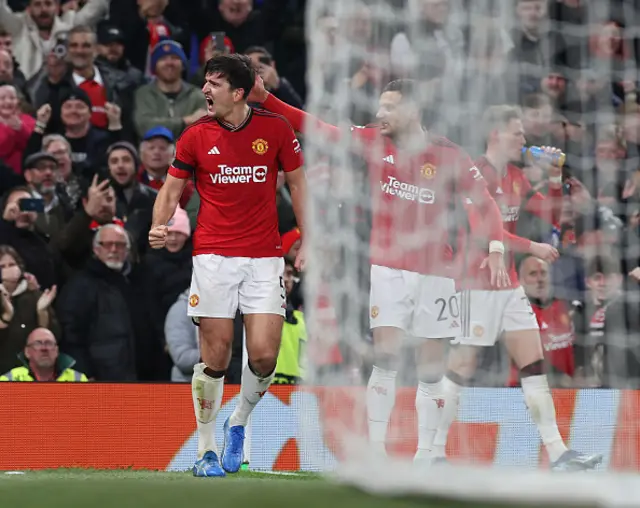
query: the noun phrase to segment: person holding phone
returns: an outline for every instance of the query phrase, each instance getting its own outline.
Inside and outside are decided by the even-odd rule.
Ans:
[[[280,76],[276,68],[275,62],[272,56],[264,47],[258,46],[251,46],[244,52],[253,62],[264,83],[266,89],[276,97],[282,101],[296,108],[303,109],[303,104],[302,100],[289,81],[284,77]]]
[[[33,197],[29,187],[16,187],[3,196],[2,219],[0,223],[0,236],[2,243],[12,246],[20,255],[24,262],[25,271],[33,274],[42,288],[51,288],[57,281],[56,257],[46,238],[35,227],[38,214],[44,212],[44,200]]]

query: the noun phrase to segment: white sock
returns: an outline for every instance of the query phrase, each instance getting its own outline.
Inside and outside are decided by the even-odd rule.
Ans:
[[[418,428],[418,444],[415,459],[430,458],[435,435],[440,422],[445,405],[444,395],[442,389],[442,381],[435,383],[431,383],[419,382],[416,393],[415,406],[417,412]]]
[[[532,419],[536,425],[549,456],[550,460],[554,463],[567,450],[557,426],[555,407],[550,391],[546,375],[537,375],[521,378],[521,384],[525,401]]]
[[[224,377],[218,378],[212,378],[203,372],[206,365],[203,363],[199,363],[194,366],[194,371],[192,379],[192,396],[197,424],[198,436],[198,459],[201,459],[207,451],[214,451],[218,456],[218,451],[215,434],[215,426],[217,413],[219,412],[221,405],[224,387]]]
[[[366,402],[368,419],[369,439],[374,450],[378,452],[385,453],[385,444],[387,429],[392,411],[395,404],[396,392],[396,371],[388,371],[374,366],[368,382],[366,396]]]
[[[440,414],[440,419],[434,439],[432,449],[432,458],[446,457],[446,445],[450,428],[455,420],[457,414],[462,386],[454,382],[445,376],[441,381],[441,391],[444,402],[444,407]]]
[[[250,415],[253,410],[270,386],[275,374],[275,369],[271,374],[266,377],[259,377],[250,369],[249,364],[243,368],[241,383],[241,388],[238,402],[229,420],[229,426],[246,426]]]

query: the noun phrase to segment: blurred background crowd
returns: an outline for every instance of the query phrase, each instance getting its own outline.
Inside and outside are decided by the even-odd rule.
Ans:
[[[246,53],[253,59],[268,89],[280,99],[302,109],[307,102],[309,31],[325,52],[314,56],[313,67],[323,69],[320,102],[325,120],[346,117],[340,98],[346,96],[349,120],[360,125],[374,122],[378,92],[391,78],[418,78],[428,99],[424,119],[428,128],[464,146],[475,159],[485,148],[479,119],[486,107],[503,103],[521,106],[527,146],[555,146],[564,152],[562,212],[558,220],[545,223],[520,207],[518,234],[557,246],[562,256],[552,265],[528,256],[518,258],[519,275],[538,317],[552,382],[555,386],[630,387],[640,386],[640,148],[639,64],[640,60],[640,2],[633,0],[377,0],[348,2],[349,15],[337,17],[331,7],[318,13],[306,28],[304,0],[0,0],[0,269],[0,376],[8,380],[189,381],[193,366],[199,359],[197,329],[186,316],[191,269],[191,238],[200,199],[190,184],[172,221],[167,249],[152,252],[146,244],[154,200],[174,155],[175,142],[182,130],[207,112],[201,88],[204,62],[218,52]],[[287,263],[285,279],[289,300],[277,381],[294,384],[304,378],[305,354],[328,375],[347,364],[358,370],[367,356],[367,339],[344,341],[351,332],[339,323],[368,320],[367,297],[353,303],[323,284],[318,285],[315,304],[319,330],[307,338],[300,275]],[[358,237],[358,254],[365,257],[370,220],[366,184],[345,186],[320,164],[306,168],[316,196],[338,195],[345,219]],[[276,196],[284,251],[292,259],[300,243],[288,191],[280,177]],[[499,386],[512,383],[506,357],[499,346],[486,348],[477,384]],[[525,158],[518,163],[534,189],[546,194],[550,186],[544,168]],[[242,323],[239,315],[229,382],[239,382],[242,358]],[[330,280],[353,281],[367,294],[367,273],[346,274],[338,262]],[[313,349],[314,338],[334,343],[326,355]],[[347,54],[346,66],[333,69],[336,54]]]

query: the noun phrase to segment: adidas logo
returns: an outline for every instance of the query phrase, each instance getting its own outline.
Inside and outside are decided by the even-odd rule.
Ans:
[[[220,155],[220,152],[216,145],[207,153],[210,155]]]
[[[383,161],[393,165],[394,163],[394,159],[393,155],[388,155],[387,157],[383,158]]]
[[[503,189],[502,191],[501,187],[497,187],[496,192],[496,194],[503,194]]]
[[[452,324],[451,322],[450,328],[459,328],[460,326],[456,320],[453,320]]]

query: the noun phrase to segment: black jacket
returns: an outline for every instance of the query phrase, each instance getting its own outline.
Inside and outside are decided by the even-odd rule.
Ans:
[[[131,235],[135,250],[138,256],[143,257],[147,250],[148,242],[148,232],[151,226],[152,220],[153,208],[157,194],[157,191],[136,181],[130,189],[124,189],[112,179],[112,187],[114,188],[116,197],[116,216],[122,219],[125,224],[125,228]]]
[[[136,280],[137,274],[135,269],[129,276],[110,269],[97,259],[91,259],[85,268],[69,281],[60,296],[58,304],[58,312],[63,333],[63,343],[60,348],[77,360],[77,370],[98,381],[110,381],[114,382],[133,381],[137,380],[135,352],[137,341],[142,331],[146,318],[144,310],[144,298],[140,298],[138,292],[142,284]]]

